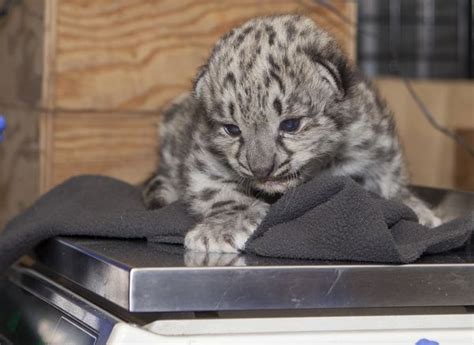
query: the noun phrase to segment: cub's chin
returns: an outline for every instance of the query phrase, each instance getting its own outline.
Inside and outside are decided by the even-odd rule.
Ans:
[[[295,187],[300,184],[299,178],[287,178],[285,179],[270,179],[263,181],[259,181],[257,180],[253,181],[255,188],[264,192],[268,194],[280,194],[284,193],[288,190]]]

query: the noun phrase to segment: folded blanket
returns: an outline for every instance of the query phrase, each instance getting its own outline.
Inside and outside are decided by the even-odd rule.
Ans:
[[[417,223],[416,215],[407,206],[383,199],[369,193],[349,178],[322,176],[292,190],[272,205],[266,218],[246,244],[246,251],[263,256],[298,259],[365,261],[385,263],[406,263],[414,261],[424,253],[438,253],[462,246],[469,239],[474,228],[474,212],[433,229],[429,229]],[[57,236],[85,236],[142,239],[167,243],[182,243],[186,232],[193,226],[194,221],[182,203],[178,202],[157,210],[146,210],[141,200],[141,193],[136,187],[112,178],[99,176],[79,176],[71,179],[56,187],[42,197],[31,207],[11,221],[0,235],[0,273],[17,259],[42,241]]]

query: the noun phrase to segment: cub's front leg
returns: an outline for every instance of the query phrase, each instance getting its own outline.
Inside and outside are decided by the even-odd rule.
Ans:
[[[189,203],[193,211],[199,216],[200,220],[196,226],[188,232],[185,238],[185,247],[189,250],[200,252],[235,253],[243,249],[247,240],[256,229],[267,213],[269,206],[268,204],[250,196],[246,195],[238,189],[238,185],[233,183],[222,183],[214,181],[208,185],[200,188]]]

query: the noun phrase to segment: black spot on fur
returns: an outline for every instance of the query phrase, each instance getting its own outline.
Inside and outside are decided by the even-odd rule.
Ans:
[[[236,202],[233,200],[224,200],[226,201],[221,201],[214,203],[211,207],[211,209],[214,209],[223,207],[229,205],[233,204]]]
[[[274,71],[270,71],[270,76],[275,80],[276,80],[279,86],[281,92],[284,93],[285,91],[285,87],[282,80]]]
[[[205,236],[203,236],[201,240],[206,250],[206,254],[209,250],[209,238]],[[207,254],[206,257],[206,258],[204,263],[202,263],[206,266],[208,264],[209,258]]]
[[[205,163],[202,161],[198,159],[195,159],[195,167],[200,171],[204,171],[206,167]]]
[[[333,121],[338,131],[343,129],[346,125],[345,120],[344,122],[344,117],[342,114],[338,113],[330,113],[330,112],[325,115],[328,117]]]
[[[231,84],[235,89],[236,85],[236,80],[235,75],[231,72],[229,72],[224,79],[223,83],[224,87],[227,87],[227,84]]]
[[[285,55],[283,59],[283,63],[285,67],[285,68],[289,68],[290,67],[290,63],[288,57]]]
[[[231,207],[231,210],[234,211],[244,211],[248,209],[248,205],[242,204],[238,204],[236,205]]]
[[[147,194],[152,193],[159,189],[162,185],[162,181],[159,179],[154,179],[148,184],[146,189],[147,193]]]
[[[293,23],[291,22],[287,22],[285,25],[286,29],[287,39],[288,41],[292,41],[294,38],[296,34],[296,29]]]
[[[275,70],[279,72],[280,70],[280,68],[276,63],[272,55],[270,55],[272,54],[268,55],[268,61],[271,67]]]
[[[282,113],[282,106],[281,101],[277,98],[276,97],[273,103],[273,106],[276,111],[277,111],[278,115],[281,115]]]
[[[271,47],[275,42],[276,33],[273,28],[269,25],[265,25],[265,29],[268,35],[268,42]]]
[[[235,112],[235,108],[234,103],[230,102],[232,103],[229,103],[228,107],[230,116],[232,116],[233,117]]]
[[[240,105],[242,106],[243,102],[243,98],[241,93],[239,92],[237,95],[238,100]]]
[[[265,75],[264,80],[264,84],[266,88],[269,88],[270,84],[270,79],[268,75]]]
[[[242,34],[246,36],[254,29],[252,28],[254,27],[250,26],[248,27],[242,31]]]
[[[222,179],[222,176],[217,175],[213,174],[209,174],[208,176],[210,180],[214,181],[218,181]]]
[[[247,63],[246,68],[247,70],[251,70],[254,64],[255,59],[250,59]]]
[[[215,114],[221,117],[224,115],[224,109],[222,103],[223,102],[217,102],[213,104],[211,111]]]
[[[235,31],[235,29],[233,29],[231,30],[225,34],[224,35],[221,39],[222,42],[226,41],[234,35]]]
[[[234,48],[239,48],[240,46],[243,42],[246,36],[246,35],[243,31],[242,33],[238,35],[234,41]]]
[[[262,33],[261,30],[256,30],[254,34],[255,41],[259,41],[261,37]]]
[[[200,192],[198,198],[203,201],[208,201],[214,197],[218,192],[218,190],[207,188]]]

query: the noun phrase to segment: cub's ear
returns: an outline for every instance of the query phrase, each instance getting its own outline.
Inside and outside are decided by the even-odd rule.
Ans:
[[[340,74],[335,65],[328,61],[321,60],[317,62],[316,66],[323,80],[327,82],[337,93],[343,96],[345,92],[343,88],[342,81]]]
[[[346,93],[344,82],[344,74],[346,63],[345,59],[341,56],[334,55],[330,58],[324,57],[313,49],[309,48],[305,50],[306,56],[313,62],[319,74],[326,83],[342,98]]]
[[[194,81],[193,88],[195,94],[197,98],[199,98],[203,97],[204,90],[208,83],[208,70],[207,65],[205,65],[200,68],[196,77]]]

